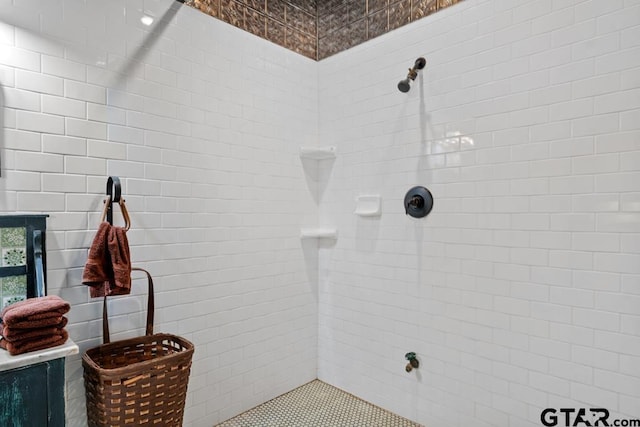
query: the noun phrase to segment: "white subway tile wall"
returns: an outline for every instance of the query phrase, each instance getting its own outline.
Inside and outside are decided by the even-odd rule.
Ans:
[[[640,134],[639,55],[640,5],[637,1],[532,1],[470,0],[319,62],[319,141],[338,148],[335,163],[322,165],[326,179],[320,203],[320,223],[335,225],[341,234],[335,245],[320,248],[319,265],[320,318],[318,378],[427,426],[538,426],[544,407],[607,407],[614,417],[640,418],[640,372],[634,367],[640,355],[640,259],[638,237],[640,230]],[[414,184],[431,188],[435,206],[428,217],[417,220],[404,215],[403,197]],[[385,204],[381,218],[354,217],[354,199],[361,194],[380,194]],[[398,92],[396,84],[419,55],[428,61],[407,94]],[[404,372],[404,353],[415,350],[422,364],[417,374]]]
[[[107,175],[119,175],[132,221],[129,239],[134,264],[148,269],[156,278],[156,330],[179,334],[193,341],[196,348],[186,407],[185,426],[213,425],[317,377],[317,296],[314,249],[303,252],[299,238],[300,226],[317,225],[316,185],[308,179],[298,155],[299,146],[316,144],[318,116],[317,63],[170,0],[65,1],[38,0],[27,2],[0,1],[0,106],[2,110],[0,212],[48,212],[48,290],[72,302],[68,330],[81,351],[101,343],[101,302],[89,298],[87,288],[81,284],[82,267],[101,213]],[[145,283],[135,280],[133,296],[111,301],[112,327],[115,339],[142,334]],[[84,389],[79,355],[67,361],[67,426],[86,426]],[[143,13],[152,14],[157,23],[148,28],[138,21]]]
[[[69,331],[82,350],[100,343],[100,302],[90,300],[81,280],[82,265],[100,214],[107,175],[120,175],[133,224],[129,237],[134,262],[150,270],[157,279],[157,329],[186,336],[197,345],[184,425],[208,427],[313,379],[318,378],[417,422],[431,426],[538,426],[544,407],[607,407],[614,416],[640,418],[640,131],[640,48],[640,4],[636,1],[534,1],[468,0],[317,63],[169,0],[67,1],[34,0],[25,7],[20,2],[0,1],[0,73],[2,117],[0,212],[49,212],[49,290],[72,302]],[[133,296],[111,301],[115,337],[142,334],[144,288],[137,280]],[[79,356],[67,362],[67,425],[85,426],[82,372]],[[420,221],[406,216],[402,204],[406,190],[424,184],[434,193],[434,210]],[[337,145],[337,159],[304,165],[298,157],[299,145]],[[353,216],[357,195],[381,194],[384,212],[378,219]],[[299,242],[299,228],[319,224],[338,227],[337,242]],[[427,65],[406,95],[395,88],[418,55],[427,58]],[[403,371],[407,351],[415,351],[422,363],[416,374]],[[155,15],[156,26],[146,27],[138,21],[144,12]]]

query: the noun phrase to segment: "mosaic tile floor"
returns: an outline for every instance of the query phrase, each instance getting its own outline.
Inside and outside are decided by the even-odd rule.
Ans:
[[[216,426],[217,427],[422,427],[422,426],[362,400],[352,395],[318,380],[315,380],[243,413]]]

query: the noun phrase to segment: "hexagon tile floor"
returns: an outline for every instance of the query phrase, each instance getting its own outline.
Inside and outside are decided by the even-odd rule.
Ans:
[[[215,427],[422,427],[422,426],[378,407],[319,380],[315,380],[245,412],[218,425]]]

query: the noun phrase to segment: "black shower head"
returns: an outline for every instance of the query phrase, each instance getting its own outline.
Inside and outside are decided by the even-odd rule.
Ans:
[[[409,69],[407,77],[403,80],[398,83],[398,88],[401,92],[405,93],[410,90],[410,81],[414,81],[417,76],[417,71],[422,69],[426,66],[426,61],[423,57],[419,57],[415,62],[413,67]]]
[[[401,80],[398,84],[398,88],[401,92],[405,93],[409,91],[410,89],[410,80],[411,79],[407,78],[403,80]]]

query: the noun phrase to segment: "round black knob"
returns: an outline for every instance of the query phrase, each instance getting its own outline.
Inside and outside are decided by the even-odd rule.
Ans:
[[[405,211],[407,215],[417,218],[421,218],[429,214],[433,206],[433,196],[427,188],[421,186],[417,186],[410,189],[406,194],[404,200]]]

